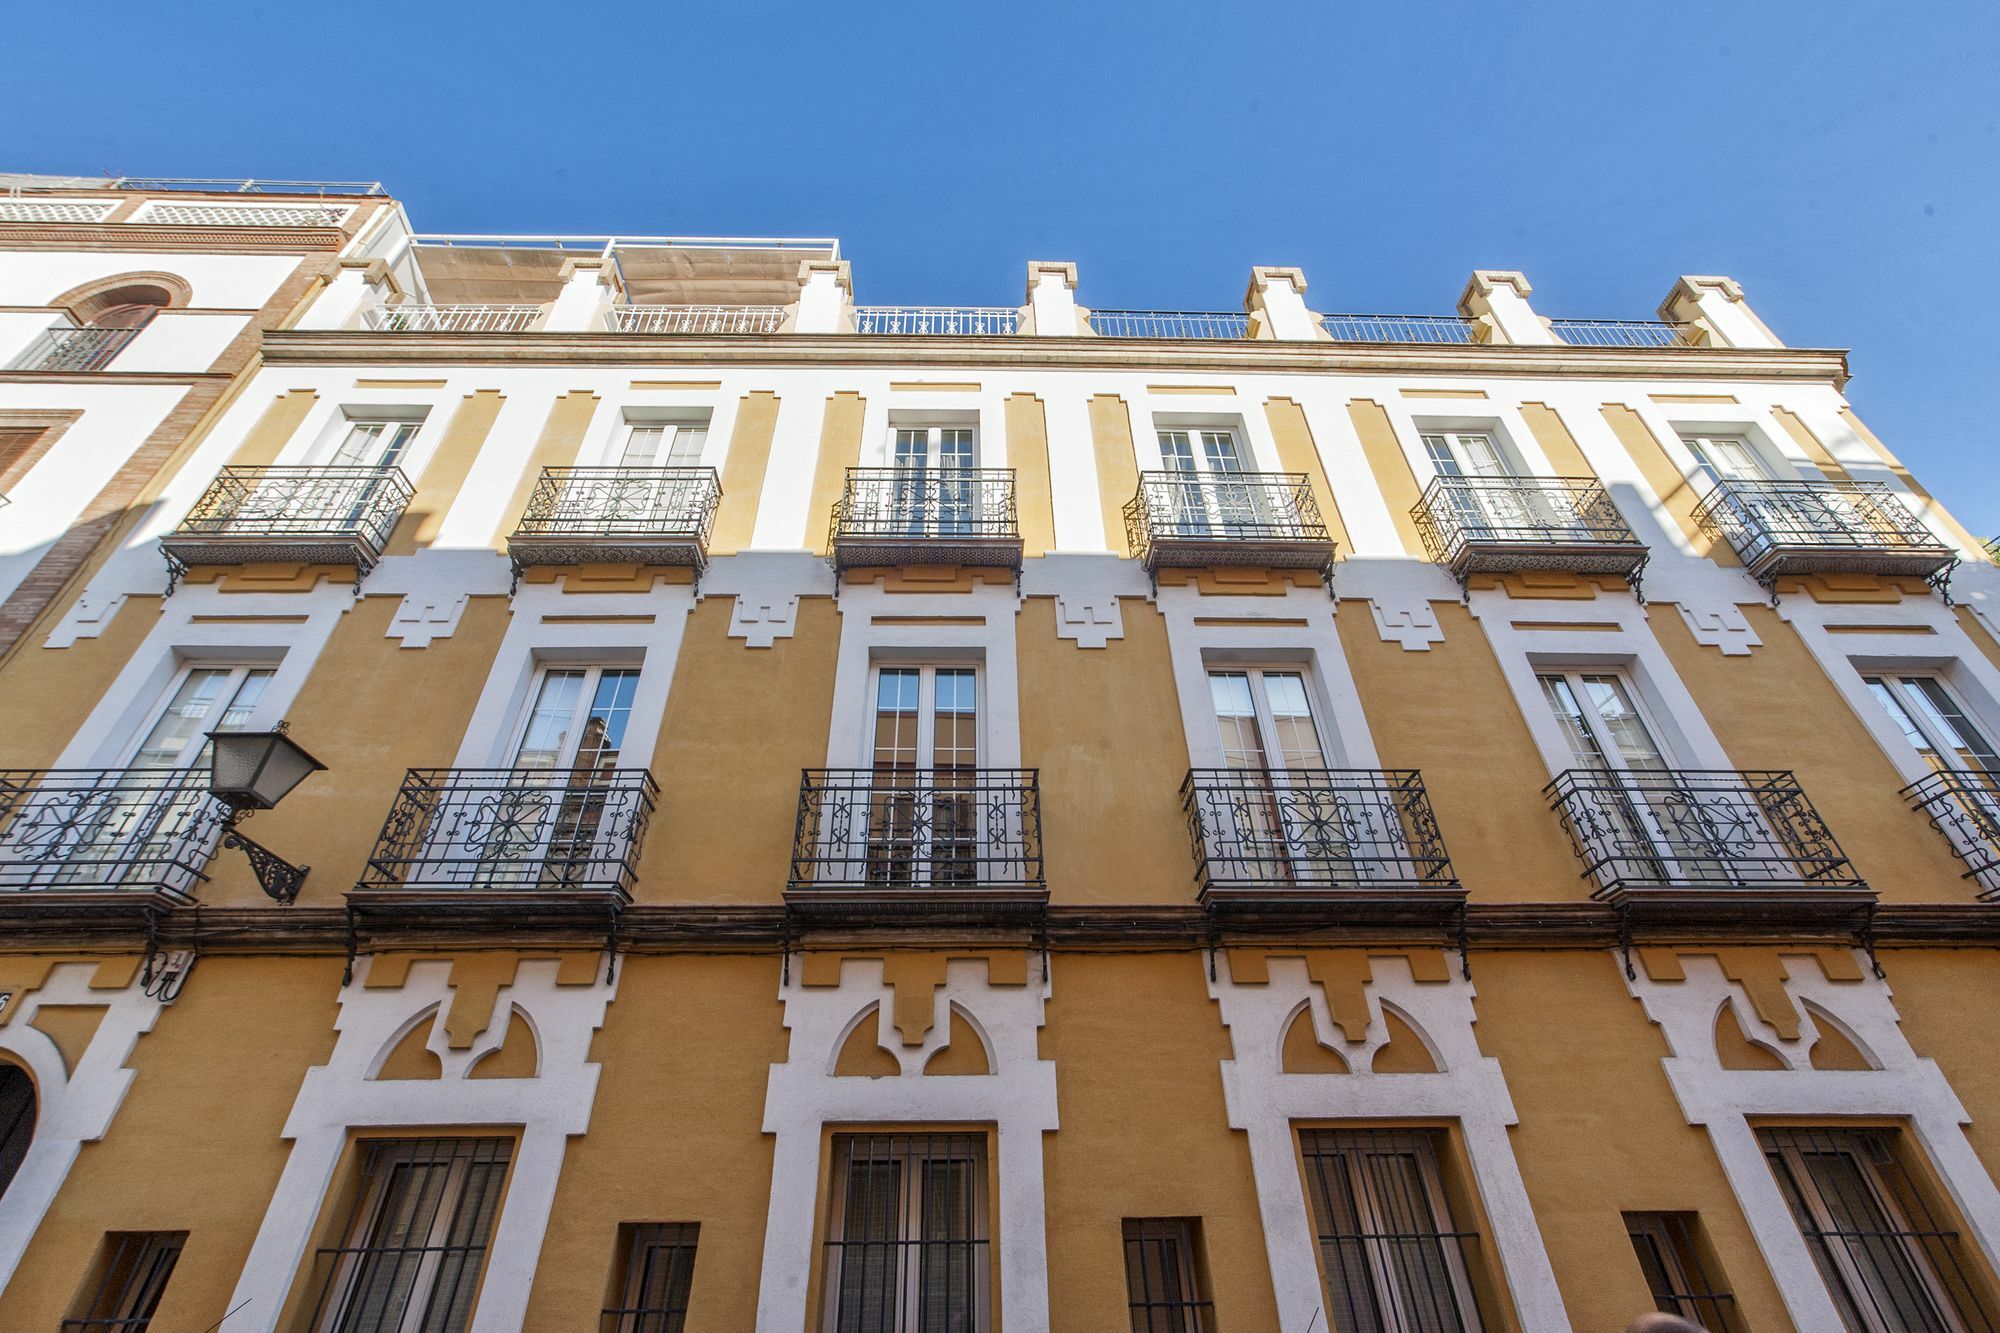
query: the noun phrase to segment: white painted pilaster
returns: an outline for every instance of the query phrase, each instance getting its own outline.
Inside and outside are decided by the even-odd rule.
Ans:
[[[1493,331],[1492,342],[1516,345],[1552,345],[1560,342],[1528,302],[1532,289],[1524,274],[1517,271],[1477,270],[1471,276],[1458,304],[1460,312],[1469,318],[1483,319]]]

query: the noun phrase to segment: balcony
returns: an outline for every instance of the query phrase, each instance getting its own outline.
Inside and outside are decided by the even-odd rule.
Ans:
[[[1097,336],[1122,338],[1229,340],[1249,338],[1249,316],[1243,313],[1116,310],[1093,310],[1088,313],[1089,328]]]
[[[349,902],[358,911],[448,922],[487,915],[519,925],[536,919],[595,918],[628,902],[637,876],[637,863],[659,789],[648,771],[637,769],[579,769],[412,769],[407,773]]]
[[[1192,769],[1180,791],[1195,855],[1198,901],[1211,912],[1275,913],[1302,910],[1350,919],[1378,921],[1437,919],[1455,914],[1466,896],[1453,871],[1420,774],[1412,770],[1328,770]]]
[[[225,810],[209,795],[207,767],[160,769],[17,770],[0,772],[0,893],[32,894],[37,902],[91,896],[145,911],[192,900],[221,835]]]
[[[544,313],[541,305],[429,304],[404,304],[377,308],[369,315],[369,327],[380,332],[451,333],[516,333],[525,331]]]
[[[1046,902],[1037,769],[952,769],[812,769],[803,772],[786,902],[794,911],[839,917],[905,913],[928,920],[1013,918],[1037,914]]]
[[[1685,348],[1695,346],[1685,325],[1657,321],[1553,319],[1546,321],[1554,336],[1566,345],[1635,348]]]
[[[1887,485],[1871,481],[1719,481],[1693,513],[1702,530],[1728,543],[1757,582],[1770,589],[1780,577],[1831,572],[1916,576],[1941,584],[1957,561],[1955,553],[1932,533]]]
[[[1142,472],[1139,491],[1124,509],[1127,543],[1150,576],[1165,568],[1194,569],[1222,566],[1314,569],[1330,581],[1336,547],[1322,519],[1306,473],[1238,473]]]
[[[948,565],[1020,568],[1023,551],[1016,506],[1015,472],[1011,469],[849,468],[832,515],[830,545],[837,569],[910,565]]]
[[[610,563],[693,568],[698,574],[707,564],[707,544],[721,495],[719,479],[713,468],[587,467],[544,467],[508,547],[516,581],[528,567]]]
[[[391,467],[225,467],[193,506],[178,528],[160,540],[169,568],[169,591],[190,568],[199,565],[238,565],[282,561],[355,567],[358,581],[377,563],[415,491],[399,469]]]
[[[2000,900],[2000,775],[1983,771],[1937,771],[1902,789],[1902,793],[1912,806],[1926,815],[1934,828],[1945,835],[1955,854],[1969,867],[1965,877],[1978,884],[1981,897],[1989,901]]]
[[[69,373],[98,371],[107,367],[123,348],[137,336],[139,329],[58,326],[46,330],[6,369],[37,373]]]
[[[615,306],[608,314],[610,330],[622,334],[667,335],[766,334],[778,332],[787,310],[780,306],[678,305]]]
[[[1470,345],[1485,341],[1485,326],[1478,321],[1460,316],[1355,314],[1330,314],[1321,317],[1321,327],[1336,342]]]
[[[1019,312],[1011,308],[875,306],[854,308],[856,331],[860,334],[934,336],[1011,336],[1018,332]]]
[[[1620,575],[1636,589],[1649,555],[1603,487],[1592,479],[1516,477],[1439,477],[1435,478],[1411,512],[1429,558],[1448,569],[1464,587],[1472,574],[1549,570]]]
[[[1865,909],[1874,899],[1790,771],[1670,770],[1645,772],[1572,769],[1559,774],[1544,790],[1596,888],[1593,896],[1626,910],[1644,909],[1665,917],[1681,912],[1753,915],[1774,908],[1790,915]]]

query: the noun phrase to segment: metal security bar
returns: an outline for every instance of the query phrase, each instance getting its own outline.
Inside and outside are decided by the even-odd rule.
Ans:
[[[511,333],[525,331],[542,312],[540,305],[494,305],[460,304],[454,305],[405,304],[375,308],[369,316],[370,327],[377,331],[394,332]]]
[[[1163,471],[1141,473],[1139,490],[1124,508],[1127,543],[1149,572],[1161,567],[1236,563],[1331,569],[1334,541],[1322,519],[1306,473],[1204,473]]]
[[[1989,1333],[2000,1325],[1959,1233],[1940,1198],[1936,1202],[1902,1155],[1920,1149],[1896,1130],[1871,1128],[1766,1128],[1757,1133],[1766,1159],[1846,1328],[1874,1333],[1901,1333],[1905,1330],[1946,1330]]]
[[[1196,1254],[1199,1220],[1187,1218],[1124,1219],[1122,1226],[1131,1333],[1214,1333],[1214,1310],[1202,1281],[1202,1269]]]
[[[1322,316],[1321,325],[1334,341],[1377,343],[1471,344],[1484,341],[1484,327],[1479,321],[1459,316],[1375,314],[1330,314]]]
[[[207,768],[0,770],[0,891],[119,891],[162,894],[177,901],[192,898],[221,834],[225,810],[209,795]]]
[[[1249,891],[1295,892],[1459,888],[1420,773],[1414,770],[1248,769],[1194,769],[1185,777],[1181,793],[1196,862],[1197,887],[1203,899]]]
[[[657,785],[645,769],[411,769],[404,780],[355,889],[400,891],[590,893],[629,896],[646,828],[656,803]]]
[[[1691,1321],[1712,1333],[1743,1333],[1733,1296],[1707,1268],[1698,1231],[1696,1214],[1680,1212],[1624,1213],[1627,1230],[1658,1311]]]
[[[627,1234],[623,1259],[624,1278],[619,1306],[602,1310],[598,1333],[683,1333],[689,1303],[693,1268],[697,1249],[699,1224],[693,1223],[631,1225],[620,1230]]]
[[[849,468],[832,513],[830,543],[838,566],[914,563],[1019,566],[1022,549],[1016,502],[1016,479],[1013,469],[933,468]]]
[[[187,1232],[114,1232],[106,1235],[98,1267],[98,1278],[89,1294],[74,1307],[76,1312],[60,1321],[57,1333],[146,1333],[187,1238]]]
[[[1833,571],[1932,576],[1949,569],[1956,557],[1884,483],[1847,481],[1728,481],[1719,481],[1693,513],[1703,531],[1727,541],[1753,576],[1767,583],[1783,575]]]
[[[556,467],[542,469],[516,531],[509,537],[509,551],[517,568],[547,564],[567,565],[600,561],[705,567],[708,541],[722,492],[716,470],[704,467]]]
[[[1592,478],[1574,478],[1438,476],[1410,512],[1430,558],[1460,577],[1473,572],[1502,572],[1525,569],[1564,569],[1585,573],[1608,572],[1633,576],[1646,562],[1648,553],[1602,486]]]
[[[1550,319],[1547,323],[1553,334],[1563,343],[1574,346],[1601,346],[1646,348],[1691,347],[1695,345],[1689,338],[1685,326],[1661,321]]]
[[[1098,336],[1124,338],[1231,340],[1249,338],[1249,316],[1243,313],[1122,310],[1092,310],[1088,316],[1089,328]]]
[[[1335,1333],[1478,1333],[1481,1325],[1469,1273],[1476,1263],[1478,1232],[1455,1227],[1439,1175],[1439,1132],[1419,1130],[1307,1130],[1300,1131],[1301,1161],[1313,1217],[1327,1299],[1324,1324]]]
[[[984,1333],[990,1326],[992,1281],[985,1134],[844,1134],[834,1136],[823,1247],[823,1308],[825,1333]]]
[[[915,896],[1000,890],[1039,894],[1045,891],[1037,769],[941,768],[933,769],[808,769],[802,775],[789,888],[812,892],[860,888],[905,891]]]
[[[1574,769],[1559,774],[1544,790],[1601,897],[1666,890],[1767,891],[1865,891],[1866,886],[1790,771],[1666,770],[1653,772]]]
[[[312,1269],[320,1291],[308,1327],[318,1333],[386,1333],[390,1330],[461,1330],[469,1324],[495,1223],[501,1209],[512,1152],[512,1141],[500,1138],[363,1141],[359,1180],[336,1244],[317,1248]]]
[[[105,368],[142,330],[135,329],[56,326],[43,331],[31,345],[6,368],[11,370],[47,373],[88,372]]]
[[[779,306],[670,305],[615,306],[608,315],[612,331],[625,334],[765,334],[777,332],[787,310]]]
[[[381,558],[396,525],[414,496],[414,487],[397,467],[232,466],[225,467],[197,500],[179,526],[161,541],[175,580],[191,565],[249,563],[284,558],[310,563],[352,564],[365,573]]]
[[[872,306],[854,308],[857,332],[863,334],[969,336],[1013,335],[1018,332],[1019,311],[1009,308]]]
[[[1947,838],[1955,854],[1969,867],[1965,876],[1980,885],[1982,898],[2000,898],[2000,774],[1983,771],[1950,770],[1935,772],[1903,788],[1901,794]]]

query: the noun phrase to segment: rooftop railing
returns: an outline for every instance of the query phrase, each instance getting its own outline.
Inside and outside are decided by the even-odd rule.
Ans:
[[[1436,891],[1457,895],[1460,890],[1420,774],[1414,770],[1244,769],[1194,769],[1185,777],[1181,792],[1196,861],[1198,890],[1203,899],[1249,895],[1282,898],[1359,892]]]
[[[1620,771],[1573,769],[1561,773],[1544,789],[1600,897],[1614,900],[1651,894],[1807,894],[1866,891],[1866,886],[1790,771],[1676,770]]]
[[[1321,325],[1334,341],[1376,343],[1470,344],[1483,342],[1484,326],[1476,320],[1454,315],[1329,314],[1321,317]]]
[[[863,334],[943,336],[997,336],[1012,335],[1018,332],[1019,311],[1009,308],[868,306],[854,308],[857,332]]]
[[[509,538],[509,552],[517,574],[525,567],[603,562],[689,566],[699,570],[706,566],[707,544],[721,496],[719,478],[713,468],[623,467],[553,467],[542,469],[515,532]]]
[[[787,312],[780,306],[662,305],[615,306],[609,313],[610,328],[615,332],[627,334],[763,334],[777,332]]]
[[[1127,543],[1149,571],[1169,565],[1257,564],[1288,567],[1331,568],[1334,542],[1321,516],[1308,477],[1302,473],[1204,473],[1161,471],[1141,473],[1139,491],[1124,507]]]
[[[205,877],[203,872],[220,839],[225,811],[209,793],[209,772],[203,768],[22,770],[0,772],[0,891],[112,891],[160,895],[175,902],[189,900]]]
[[[355,890],[364,893],[460,893],[585,894],[628,897],[637,877],[637,862],[657,796],[657,785],[645,769],[412,769],[407,773]]]
[[[175,580],[193,564],[238,564],[283,559],[311,563],[352,564],[364,574],[380,559],[397,524],[415,494],[412,484],[396,467],[228,466],[209,484],[178,527],[161,541]]]
[[[1429,558],[1461,577],[1474,573],[1540,569],[1560,569],[1583,573],[1617,573],[1631,578],[1645,565],[1648,553],[1600,483],[1588,478],[1439,476],[1432,481],[1411,513]]]
[[[1248,314],[1229,312],[1185,312],[1129,310],[1091,310],[1088,316],[1089,327],[1097,336],[1121,338],[1232,340],[1249,338],[1249,318]]]
[[[356,182],[305,180],[272,180],[216,178],[151,178],[117,177],[106,182],[106,188],[139,191],[189,191],[219,193],[343,195],[382,195],[387,193],[381,182]]]
[[[1554,336],[1567,345],[1648,348],[1693,347],[1686,326],[1659,321],[1552,319],[1546,322]]]
[[[1693,514],[1701,529],[1726,541],[1754,576],[1767,583],[1783,575],[1833,571],[1934,576],[1949,570],[1956,557],[1885,483],[1821,480],[1764,481],[1718,481]]]
[[[1022,550],[1016,503],[1015,472],[1011,469],[849,468],[846,473],[842,493],[833,510],[830,540],[838,564],[942,564],[1019,565]]]
[[[44,373],[90,372],[103,369],[140,333],[138,329],[57,326],[46,330],[6,368],[11,370]]]
[[[1901,792],[1912,806],[1926,815],[1933,827],[1945,835],[1954,852],[1967,866],[1966,878],[1974,880],[1981,890],[1981,896],[1990,899],[2000,897],[2000,774],[1983,771],[1950,770],[1935,772],[1905,787]]]
[[[369,316],[369,326],[379,332],[511,333],[525,331],[542,314],[540,305],[404,304],[376,308]]]
[[[876,769],[811,769],[803,771],[788,889],[793,900],[847,896],[943,901],[970,896],[1010,898],[1036,903],[1045,897],[1037,770],[1000,768]]]

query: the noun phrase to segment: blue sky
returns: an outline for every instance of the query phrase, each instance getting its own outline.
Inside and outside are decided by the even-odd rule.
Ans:
[[[1524,269],[1544,315],[1647,318],[1678,273],[1730,273],[1786,342],[1851,348],[1856,409],[1977,532],[2000,533],[1991,392],[2000,381],[2000,3],[1758,3],[1190,3],[959,5],[357,4],[205,3],[13,6],[0,168],[58,172],[384,179],[425,230],[839,235],[864,303],[1017,304],[1029,258],[1077,260],[1084,304],[1106,307],[1237,309],[1251,264],[1298,264],[1319,310],[1448,312],[1473,267]]]

